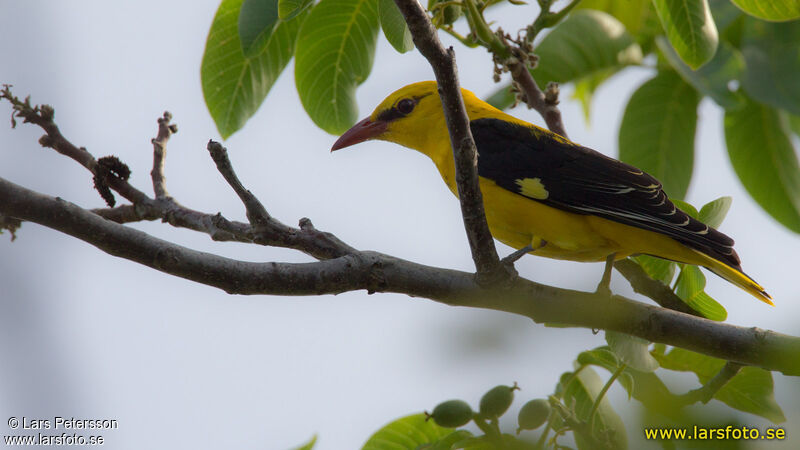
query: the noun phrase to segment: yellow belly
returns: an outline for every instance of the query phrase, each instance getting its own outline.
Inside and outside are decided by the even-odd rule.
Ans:
[[[616,260],[635,254],[642,253],[693,264],[702,264],[706,262],[697,252],[664,235],[615,222],[595,216],[570,213],[511,192],[496,185],[493,181],[481,178],[481,185],[488,224],[494,237],[506,244],[517,249],[530,245],[537,249],[543,239],[546,243],[532,253],[536,255],[559,259],[588,262],[605,260],[609,255],[616,253]]]

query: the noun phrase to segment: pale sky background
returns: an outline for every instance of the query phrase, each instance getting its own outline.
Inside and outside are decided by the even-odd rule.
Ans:
[[[368,295],[358,292],[332,296],[297,298],[233,296],[109,256],[84,242],[26,222],[14,243],[0,235],[0,434],[8,434],[7,417],[50,418],[54,416],[118,419],[120,428],[105,432],[106,448],[288,449],[318,434],[318,449],[358,449],[385,422],[459,397],[475,405],[487,388],[516,381],[524,388],[513,408],[532,398],[547,396],[580,351],[604,344],[603,337],[582,329],[550,329],[505,313],[450,307],[401,295]],[[167,108],[181,129],[169,143],[166,175],[170,193],[188,207],[244,221],[243,206],[217,172],[204,147],[209,138],[220,138],[202,100],[199,69],[206,38],[218,1],[0,1],[0,82],[13,84],[15,94],[55,106],[57,122],[65,136],[98,157],[115,153],[133,169],[132,183],[147,192],[157,118]],[[335,138],[316,128],[301,108],[290,65],[249,124],[225,143],[241,179],[278,219],[293,225],[303,216],[357,248],[375,250],[426,264],[464,270],[473,269],[457,203],[425,157],[393,145],[376,142],[329,154]],[[800,240],[757,208],[734,176],[722,143],[721,111],[707,99],[700,106],[695,173],[688,200],[698,206],[725,194],[735,198],[722,230],[735,238],[744,268],[773,294],[777,307],[772,309],[711,274],[706,290],[729,309],[729,322],[800,335],[800,294],[795,263]],[[74,162],[36,144],[42,131],[27,124],[9,129],[10,105],[0,104],[0,177],[87,207],[102,207],[87,171]],[[591,125],[585,125],[578,103],[564,89],[562,110],[571,139],[616,157],[620,114],[634,87],[651,75],[647,70],[631,69],[602,87],[595,98]],[[373,73],[357,93],[362,117],[388,94],[407,83],[432,78],[430,67],[417,52],[399,56],[380,36]],[[133,225],[150,233],[196,249],[253,261],[309,261],[308,257],[294,251],[211,241],[207,236],[156,222]],[[516,265],[523,276],[548,284],[589,290],[598,282],[603,265],[562,262],[528,256]],[[491,67],[486,51],[457,49],[462,84],[482,96],[492,92]],[[776,375],[776,396],[788,416],[787,431],[792,437],[800,422],[798,381]],[[510,29],[533,20],[537,7],[499,7],[488,15]],[[616,387],[610,395],[618,411],[637,411]],[[633,296],[622,276],[615,272],[612,289]],[[518,109],[513,113],[541,125],[536,113]],[[641,441],[635,421],[628,422],[631,442]],[[764,420],[746,415],[743,423],[765,426]],[[512,251],[499,244],[502,255]]]

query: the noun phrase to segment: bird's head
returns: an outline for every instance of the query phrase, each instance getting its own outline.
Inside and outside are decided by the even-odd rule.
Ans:
[[[448,139],[441,102],[435,81],[423,81],[406,86],[394,92],[381,102],[370,116],[359,122],[341,136],[332,147],[332,152],[367,140],[376,139],[392,142],[427,153],[432,149],[429,143],[434,139]],[[474,100],[479,102],[472,92],[462,89],[462,93],[467,104]]]

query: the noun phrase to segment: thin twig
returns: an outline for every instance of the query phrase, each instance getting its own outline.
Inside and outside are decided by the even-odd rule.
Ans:
[[[20,100],[12,94],[8,85],[4,85],[0,92],[0,99],[6,99],[13,105],[12,126],[16,125],[15,118],[19,117],[44,129],[47,134],[40,139],[41,143],[75,160],[94,174],[95,178],[131,201],[132,205],[92,210],[98,215],[118,223],[127,223],[139,221],[160,219],[176,227],[185,228],[208,234],[213,240],[243,242],[296,249],[318,259],[336,258],[357,251],[332,234],[307,226],[299,229],[287,226],[264,213],[262,219],[266,218],[266,226],[257,227],[234,221],[230,221],[220,215],[201,212],[185,207],[169,196],[164,185],[165,177],[163,173],[166,155],[165,151],[167,139],[178,130],[171,122],[171,114],[165,113],[158,121],[159,126],[157,136],[152,140],[154,147],[154,166],[151,174],[155,193],[163,197],[154,199],[129,184],[126,178],[116,176],[104,166],[85,148],[75,146],[62,135],[54,121],[54,109],[46,105],[32,105],[29,99]],[[246,204],[249,214],[256,210],[251,199]],[[226,154],[221,161],[223,166],[231,166]],[[115,158],[100,158],[120,164]],[[235,175],[230,168],[223,176]],[[303,218],[300,223],[305,223],[309,219]]]
[[[239,197],[245,207],[248,219],[253,226],[258,227],[267,227],[273,220],[262,203],[242,184],[235,172],[228,156],[226,148],[216,141],[210,140],[206,146],[219,172]]]
[[[690,391],[683,395],[679,396],[679,402],[684,405],[689,405],[697,402],[708,403],[718,391],[734,377],[737,375],[744,365],[730,361],[728,361],[717,374],[704,385],[699,388]]]
[[[253,237],[253,242],[259,244],[294,248],[302,251],[318,259],[330,259],[353,253],[358,251],[337,238],[333,234],[317,230],[308,218],[300,218],[299,223],[300,229],[288,226],[271,216],[263,205],[241,182],[235,172],[230,161],[225,147],[214,141],[209,141],[207,148],[218,170],[236,193],[245,206],[247,216],[253,229],[248,233]]]
[[[73,159],[86,168],[96,177],[100,178],[123,197],[133,203],[141,203],[149,201],[148,196],[141,191],[135,188],[122,178],[110,175],[103,170],[94,157],[86,148],[76,146],[63,136],[54,121],[55,110],[49,105],[31,105],[29,97],[22,101],[12,94],[10,90],[11,85],[3,85],[0,95],[0,99],[4,98],[12,103],[14,111],[12,115],[12,125],[16,125],[14,117],[22,118],[23,122],[35,124],[42,128],[46,134],[40,138],[39,143],[44,147],[52,148],[58,152]]]
[[[541,90],[531,74],[528,66],[524,61],[528,58],[522,58],[517,50],[517,56],[507,59],[506,64],[513,78],[520,90],[524,95],[524,99],[529,108],[536,110],[543,118],[549,130],[568,138],[563,122],[560,110],[558,107],[559,102],[558,97],[558,85],[555,83],[548,85],[547,94]]]
[[[151,176],[156,199],[166,199],[169,195],[165,187],[166,180],[164,172],[164,168],[166,156],[166,145],[171,135],[177,132],[177,126],[171,123],[172,115],[166,110],[158,121],[158,132],[157,137],[151,140],[154,150],[153,168],[151,171]]]

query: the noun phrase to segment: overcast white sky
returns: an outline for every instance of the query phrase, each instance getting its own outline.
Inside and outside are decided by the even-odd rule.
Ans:
[[[319,433],[319,449],[357,448],[386,421],[459,397],[475,404],[488,387],[519,381],[524,400],[547,395],[579,351],[605,344],[588,330],[549,329],[504,313],[450,307],[399,295],[350,294],[303,298],[232,296],[104,254],[92,246],[39,226],[25,223],[15,243],[0,235],[0,417],[50,418],[57,416],[118,419],[121,428],[106,432],[106,448],[290,448]],[[167,108],[181,129],[168,146],[167,174],[170,193],[189,207],[244,221],[243,206],[216,171],[204,147],[208,139],[219,137],[203,102],[198,72],[207,32],[217,6],[217,0],[188,2],[0,1],[0,82],[13,84],[15,93],[55,106],[57,121],[66,137],[97,155],[116,154],[133,169],[132,183],[147,191],[157,117]],[[317,129],[306,116],[297,97],[290,64],[253,120],[225,143],[242,180],[278,218],[291,225],[304,215],[357,248],[376,250],[422,263],[464,270],[472,268],[457,203],[427,158],[386,143],[368,143],[330,155],[329,149],[335,138]],[[744,268],[773,294],[777,307],[772,309],[712,275],[707,291],[726,305],[731,323],[800,334],[796,257],[800,241],[757,208],[734,177],[722,143],[721,113],[709,100],[701,103],[695,175],[687,200],[697,205],[730,194],[735,201],[722,230],[735,238]],[[86,171],[70,160],[37,145],[40,130],[21,124],[13,132],[5,120],[0,127],[0,177],[89,208],[103,206]],[[590,126],[586,127],[578,104],[562,95],[566,126],[572,139],[615,157],[620,114],[634,87],[649,76],[646,70],[631,70],[597,92]],[[357,93],[363,117],[391,90],[433,76],[419,53],[397,55],[381,36],[373,73]],[[308,261],[306,256],[286,250],[211,241],[207,236],[155,222],[134,226],[190,247],[252,261]],[[525,257],[516,265],[523,275],[540,282],[579,289],[593,289],[602,271],[601,264],[584,264]],[[491,66],[484,50],[457,49],[462,84],[483,96],[492,91]],[[789,417],[789,436],[800,421],[797,383],[778,376],[777,396]],[[491,17],[514,20],[507,30],[533,19],[535,6],[495,10]],[[619,274],[614,274],[613,290],[633,295]],[[630,409],[623,394],[611,392],[618,410]],[[513,113],[540,124],[536,114],[518,109]],[[1,104],[0,117],[10,117],[10,106]]]

